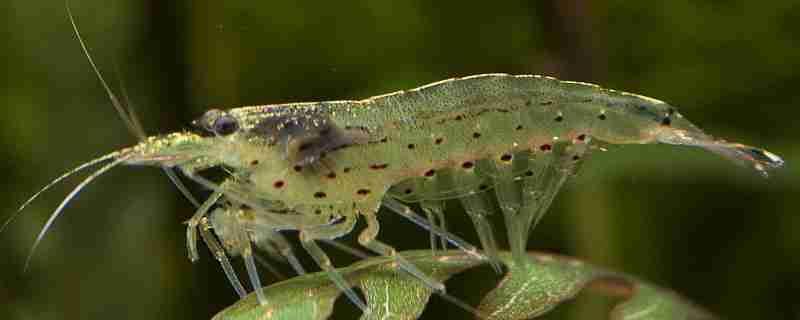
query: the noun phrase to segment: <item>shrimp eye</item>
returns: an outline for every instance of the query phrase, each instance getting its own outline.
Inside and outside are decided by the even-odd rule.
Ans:
[[[218,135],[228,135],[239,130],[239,125],[237,119],[222,110],[216,109],[210,109],[201,117],[193,121],[192,124],[203,131],[199,133],[204,136],[208,136],[209,134]]]
[[[228,135],[238,130],[239,126],[237,120],[233,117],[226,114],[219,117],[213,121],[212,128],[215,133],[221,135]]]

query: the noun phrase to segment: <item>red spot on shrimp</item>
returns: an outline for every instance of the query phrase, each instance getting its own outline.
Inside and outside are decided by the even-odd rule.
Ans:
[[[388,166],[389,165],[385,163],[383,164],[374,164],[370,165],[370,169],[377,170],[386,169]]]

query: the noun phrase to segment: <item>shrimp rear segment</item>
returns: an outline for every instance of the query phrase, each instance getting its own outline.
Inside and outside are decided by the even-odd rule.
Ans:
[[[699,130],[686,120],[681,118],[677,122],[678,126],[666,127],[662,127],[655,130],[654,135],[657,141],[669,144],[699,147],[729,159],[742,166],[750,166],[766,177],[768,170],[779,168],[783,166],[784,160],[780,157],[766,150],[759,148],[737,143],[732,143],[722,140],[715,139]]]

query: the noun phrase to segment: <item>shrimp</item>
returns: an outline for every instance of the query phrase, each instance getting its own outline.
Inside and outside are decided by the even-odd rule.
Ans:
[[[80,169],[107,162],[77,186],[55,210],[36,239],[35,247],[68,203],[92,180],[118,165],[144,165],[175,169],[214,192],[191,221],[187,235],[191,253],[197,228],[224,266],[228,266],[222,247],[211,240],[208,230],[214,226],[222,240],[245,234],[262,235],[270,231],[298,230],[301,244],[328,276],[362,309],[367,309],[316,242],[322,240],[332,240],[350,233],[359,217],[365,219],[368,227],[358,235],[358,242],[370,251],[395,258],[400,269],[413,275],[432,288],[442,292],[445,287],[410,264],[391,246],[376,240],[380,227],[376,212],[383,205],[472,253],[479,252],[412,211],[404,202],[420,201],[424,210],[440,216],[440,200],[459,197],[474,223],[486,255],[496,262],[497,246],[488,217],[492,211],[487,201],[489,189],[495,191],[508,228],[514,254],[519,256],[524,250],[528,230],[543,214],[559,186],[574,172],[593,140],[606,144],[641,144],[658,143],[699,147],[748,165],[761,172],[782,166],[783,159],[765,150],[715,139],[701,131],[668,104],[651,98],[548,77],[524,75],[488,74],[446,80],[414,89],[359,100],[312,102],[245,107],[228,110],[211,110],[193,123],[201,130],[147,137],[140,143],[93,160],[55,180],[51,185]],[[241,221],[222,223],[220,213],[213,213],[210,225],[204,214],[222,199],[230,203],[223,208],[248,208]],[[199,172],[214,167],[225,167],[231,176],[219,184],[203,178]],[[251,279],[257,286],[248,247],[227,246],[230,252],[244,255]],[[256,238],[244,239],[227,243],[267,242]],[[249,230],[231,231],[224,226],[246,226]]]
[[[752,167],[763,173],[784,164],[780,157],[761,149],[714,139],[701,131],[666,103],[650,98],[582,83],[560,81],[549,77],[491,74],[448,80],[419,88],[357,101],[336,101],[248,107],[226,111],[212,110],[195,122],[198,126],[227,141],[248,141],[259,147],[252,151],[243,150],[240,142],[234,142],[235,148],[223,153],[237,156],[226,160],[226,165],[247,172],[237,187],[219,188],[238,195],[261,195],[280,204],[273,212],[290,212],[295,226],[287,226],[280,222],[252,219],[247,225],[282,229],[312,224],[310,215],[333,214],[315,223],[322,228],[326,221],[339,221],[328,236],[337,236],[351,229],[356,215],[366,217],[369,226],[359,238],[361,244],[381,254],[396,255],[392,249],[374,241],[378,227],[375,215],[379,206],[383,205],[471,253],[473,248],[415,213],[402,202],[419,202],[426,213],[444,222],[440,201],[458,197],[473,221],[483,248],[491,259],[497,255],[497,244],[488,217],[493,211],[489,190],[494,190],[507,225],[512,250],[516,257],[522,257],[530,230],[546,211],[559,188],[577,169],[593,141],[604,144],[633,144],[660,143],[701,147]],[[327,259],[307,240],[303,244],[324,267]],[[261,165],[279,169],[261,170]],[[351,206],[356,213],[347,212]]]
[[[94,70],[126,125],[142,139],[139,143],[92,160],[60,176],[24,203],[18,212],[52,186],[76,172],[103,164],[68,194],[51,215],[34,241],[32,253],[69,202],[96,178],[119,165],[143,165],[163,168],[198,210],[188,222],[187,241],[190,259],[197,260],[196,243],[198,232],[214,254],[239,295],[246,294],[226,255],[242,256],[253,288],[261,288],[250,243],[296,265],[296,260],[278,231],[297,230],[303,248],[351,301],[367,312],[367,308],[316,242],[334,240],[352,232],[357,219],[365,219],[367,226],[358,236],[359,244],[375,253],[394,258],[399,269],[410,274],[437,291],[444,292],[444,285],[420,271],[389,245],[376,239],[379,232],[378,209],[383,206],[432,232],[432,248],[436,248],[434,236],[456,246],[479,258],[488,258],[499,270],[497,241],[490,221],[492,196],[496,197],[508,230],[511,249],[517,263],[525,263],[523,257],[529,231],[539,221],[562,184],[574,173],[595,144],[666,144],[699,147],[753,168],[762,173],[783,166],[782,158],[765,150],[716,139],[700,130],[667,103],[639,95],[601,88],[595,85],[533,75],[485,74],[445,80],[413,89],[357,100],[309,102],[244,107],[227,110],[210,110],[193,122],[197,130],[146,137],[130,111],[125,111],[96,68],[68,10],[75,33]],[[442,200],[459,199],[476,228],[483,252],[446,231]],[[176,170],[215,193],[202,203],[193,198],[171,170]],[[207,180],[200,173],[213,167],[224,167],[230,176],[219,182]],[[416,213],[406,203],[419,202],[427,218]],[[262,305],[267,300],[256,290]]]

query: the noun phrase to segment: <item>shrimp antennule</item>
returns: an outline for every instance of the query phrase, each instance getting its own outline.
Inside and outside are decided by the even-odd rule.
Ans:
[[[1,233],[12,222],[13,222],[26,207],[35,200],[43,193],[52,187],[65,179],[82,170],[103,162],[114,158],[120,155],[120,152],[115,152],[103,156],[82,164],[75,168],[63,174],[46,185],[30,197],[23,203],[20,206],[14,214],[6,220],[0,229]]]
[[[27,270],[31,259],[36,249],[47,232],[68,203],[86,186],[96,178],[113,168],[127,160],[132,156],[130,155],[126,155],[117,158],[112,162],[99,169],[86,178],[68,194],[58,207],[53,212],[37,236],[24,265],[24,270]],[[100,159],[106,159],[119,154],[117,153],[113,153]]]

